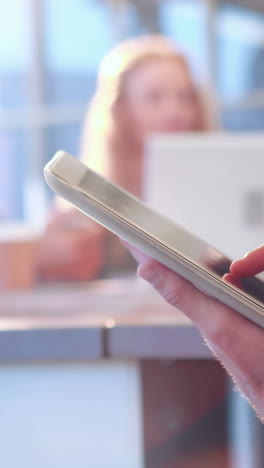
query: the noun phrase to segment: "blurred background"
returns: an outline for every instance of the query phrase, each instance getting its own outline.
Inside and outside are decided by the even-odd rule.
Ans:
[[[264,9],[262,0],[245,0],[228,2],[219,0],[76,0],[9,0],[0,4],[0,156],[1,160],[0,199],[0,215],[2,220],[25,220],[31,222],[43,222],[52,197],[43,183],[42,170],[44,165],[58,148],[64,148],[78,156],[81,124],[87,106],[94,91],[98,65],[105,54],[117,43],[126,38],[148,33],[160,32],[174,39],[189,59],[196,77],[204,87],[209,85],[216,95],[222,128],[230,130],[262,130],[264,126]],[[37,202],[39,210],[33,209]]]
[[[121,274],[115,279],[100,267],[101,248],[97,247],[98,231],[93,232],[88,249],[83,233],[73,242],[74,226],[62,216],[62,230],[47,229],[47,243],[52,240],[51,246],[42,250],[42,262],[60,257],[61,269],[53,265],[47,267],[48,284],[40,284],[36,265],[35,234],[31,226],[45,227],[54,199],[43,179],[43,167],[58,149],[64,149],[76,156],[80,156],[80,137],[87,108],[95,91],[98,67],[103,57],[120,41],[150,33],[160,33],[172,39],[187,58],[198,85],[214,98],[219,129],[235,132],[262,132],[264,128],[264,1],[258,0],[0,0],[0,273],[1,293],[0,316],[0,431],[2,467],[7,468],[168,468],[260,468],[264,467],[263,444],[263,429],[245,400],[236,392],[221,365],[215,360],[199,334],[181,314],[163,303],[159,297],[135,277],[135,264],[128,268],[130,276]],[[264,215],[263,172],[259,171],[259,185],[254,188],[250,208],[255,204],[262,215],[251,223],[263,240]],[[80,274],[80,265],[88,266],[94,262],[94,271]],[[109,239],[103,248],[118,257]],[[218,218],[215,226],[220,237],[224,225]],[[70,251],[78,261],[66,264]],[[243,176],[247,183],[247,165]]]

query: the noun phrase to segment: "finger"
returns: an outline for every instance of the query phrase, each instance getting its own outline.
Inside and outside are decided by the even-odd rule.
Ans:
[[[240,289],[243,289],[243,286],[241,281],[235,276],[230,273],[224,275],[223,279],[233,285]]]
[[[248,254],[243,258],[232,263],[230,270],[232,274],[240,278],[246,277],[253,276],[264,271],[264,245],[253,251]]]

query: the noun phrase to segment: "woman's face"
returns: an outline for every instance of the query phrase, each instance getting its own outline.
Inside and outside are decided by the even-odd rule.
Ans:
[[[197,126],[197,106],[190,77],[187,72],[181,64],[171,59],[154,59],[140,66],[132,72],[127,81],[124,94],[124,117],[135,137],[142,141],[147,136],[154,133],[183,132],[195,130]]]

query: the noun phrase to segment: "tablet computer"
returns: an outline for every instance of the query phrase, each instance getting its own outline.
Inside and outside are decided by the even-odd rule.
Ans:
[[[230,269],[231,259],[226,257],[214,247],[208,244],[172,221],[152,209],[131,194],[111,183],[101,176],[90,169],[80,161],[67,153],[59,151],[47,165],[44,170],[45,178],[50,188],[81,211],[108,229],[129,242],[186,279],[208,295],[213,297],[240,313],[260,326],[264,327],[264,282],[256,277],[243,280],[243,290],[236,287],[224,281],[221,276]]]

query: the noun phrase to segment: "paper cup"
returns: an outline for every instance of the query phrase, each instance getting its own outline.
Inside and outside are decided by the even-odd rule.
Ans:
[[[39,231],[32,227],[24,224],[7,224],[0,226],[0,288],[3,290],[10,290],[29,289],[34,286],[36,279],[36,263],[37,249],[40,233]]]

